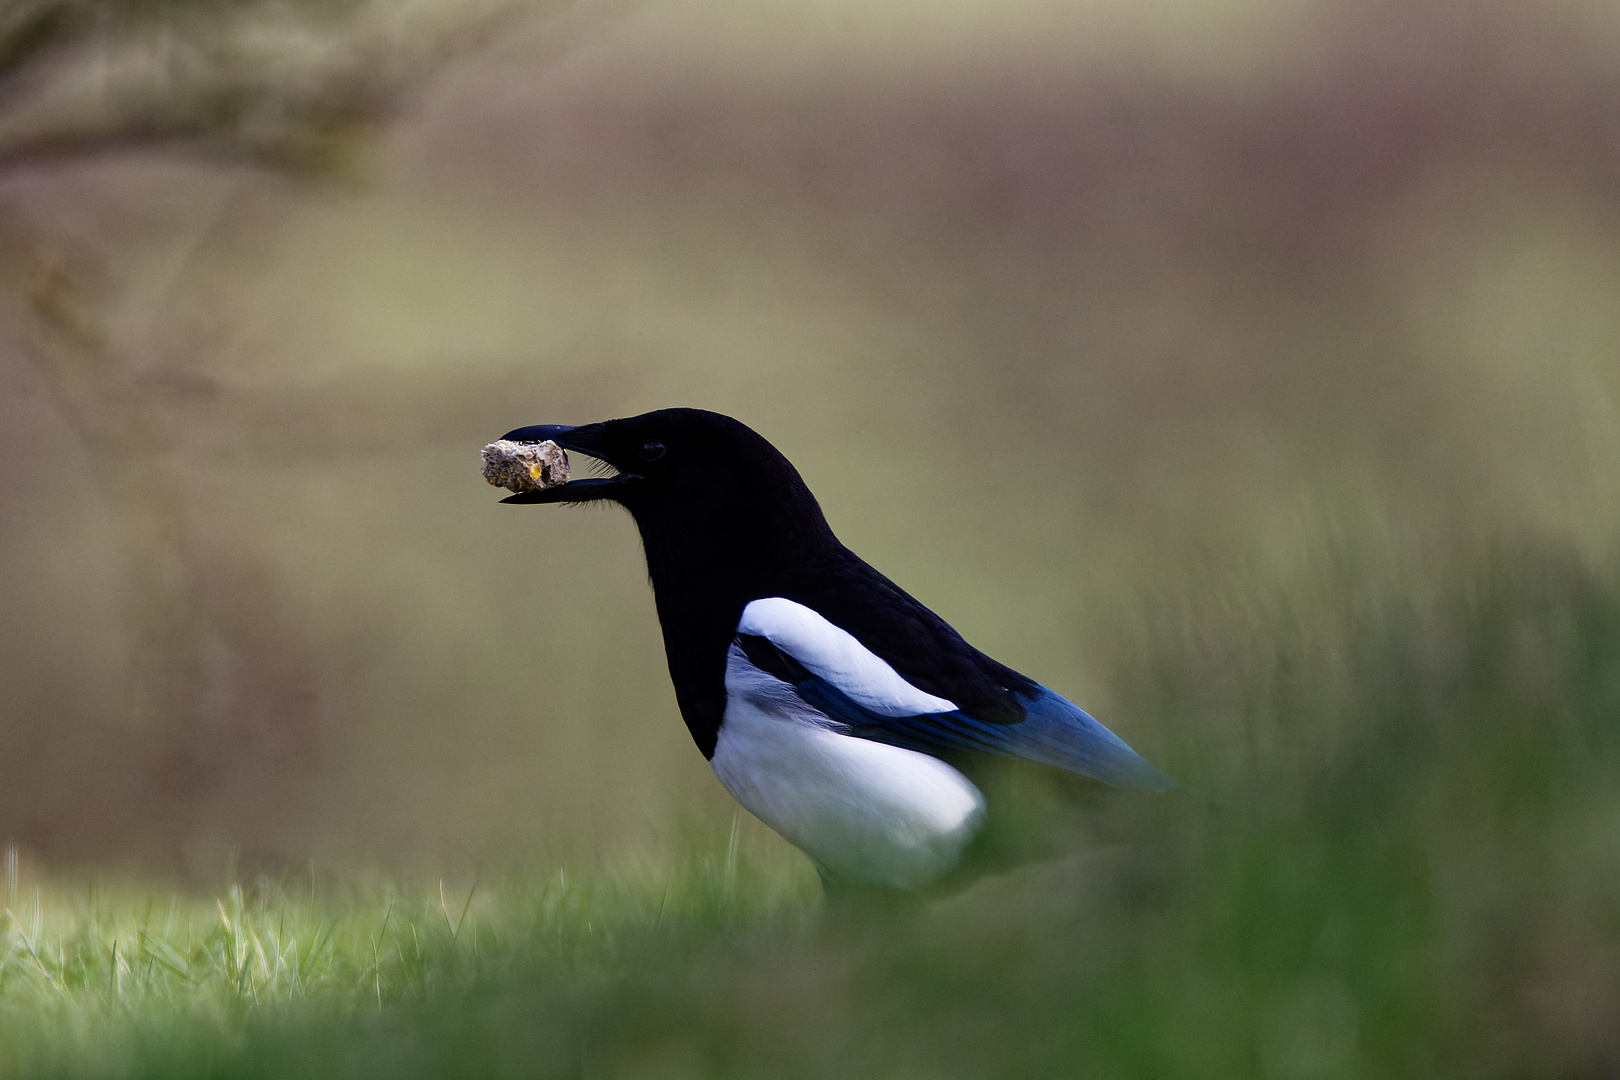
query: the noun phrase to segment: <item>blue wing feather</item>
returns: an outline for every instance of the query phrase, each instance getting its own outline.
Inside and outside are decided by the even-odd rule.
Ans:
[[[880,716],[862,707],[826,680],[812,674],[791,684],[804,700],[847,729],[853,735],[927,753],[966,751],[1026,759],[1078,773],[1114,786],[1162,791],[1176,786],[1097,720],[1063,697],[1037,684],[1032,692],[1016,694],[1026,714],[1020,723],[993,723],[977,720],[959,711],[904,717]]]

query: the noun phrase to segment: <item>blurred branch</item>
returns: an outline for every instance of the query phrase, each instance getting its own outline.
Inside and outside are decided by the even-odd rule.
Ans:
[[[435,69],[535,8],[529,0],[0,0],[0,177],[145,148],[204,157],[311,178],[341,174],[366,135],[396,115]],[[0,329],[30,357],[79,446],[63,448],[62,460],[87,470],[109,511],[109,524],[125,560],[123,619],[130,659],[126,729],[105,734],[128,739],[145,780],[144,807],[184,833],[188,813],[210,784],[221,736],[239,740],[244,719],[214,713],[282,710],[275,722],[292,729],[309,724],[308,657],[298,639],[275,624],[273,587],[251,551],[217,551],[198,538],[198,509],[160,399],[139,377],[111,319],[129,285],[117,272],[118,251],[75,239],[65,221],[31,213],[16,189],[0,205]],[[223,700],[211,688],[222,674],[233,687]],[[228,609],[236,593],[252,612],[245,617]],[[212,640],[228,653],[224,661],[209,651]]]
[[[127,147],[154,146],[303,172],[324,172],[340,166],[359,135],[394,115],[424,78],[450,58],[486,40],[534,6],[523,0],[414,0],[13,0],[0,19],[0,172],[30,163],[95,154]]]

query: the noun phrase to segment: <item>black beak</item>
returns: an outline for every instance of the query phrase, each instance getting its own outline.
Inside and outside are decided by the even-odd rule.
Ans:
[[[566,449],[574,449],[587,452],[583,447],[572,445],[568,439],[570,433],[581,431],[581,427],[570,425],[531,425],[510,431],[501,437],[502,440],[524,443],[537,443],[547,441],[555,442]]]
[[[579,503],[615,498],[625,478],[621,476],[575,479],[556,487],[514,494],[500,501],[504,503],[523,504]],[[531,443],[550,441],[567,450],[599,458],[595,448],[601,425],[532,425],[512,430],[500,438],[507,441]]]

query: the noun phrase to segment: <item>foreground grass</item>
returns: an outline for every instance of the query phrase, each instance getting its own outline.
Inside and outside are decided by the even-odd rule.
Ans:
[[[380,1017],[418,1008],[457,1010],[487,987],[523,984],[537,976],[566,985],[599,980],[632,957],[769,923],[781,927],[819,903],[819,886],[809,868],[779,849],[744,853],[736,825],[727,836],[684,842],[690,853],[676,865],[516,871],[493,881],[411,887],[373,876],[318,874],[314,869],[232,883],[213,896],[94,881],[75,887],[18,873],[9,851],[7,905],[0,917],[0,1075],[140,1075],[148,1065],[162,1075],[213,1069],[221,1052],[242,1051],[282,1031],[374,1028]]]
[[[896,909],[825,905],[802,863],[731,834],[697,838],[664,866],[548,868],[456,888],[289,879],[241,883],[207,899],[16,883],[0,926],[0,1076],[367,1076],[1428,1077],[1613,1076],[1620,1066],[1620,595],[1606,574],[1553,551],[1495,551],[1432,575],[1370,574],[1353,560],[1315,567],[1290,589],[1235,589],[1231,602],[1165,616],[1121,688],[1132,713],[1185,721],[1165,763],[1186,782],[1175,797],[1114,802],[1092,815],[1100,840],[1083,855],[986,881],[955,897]]]

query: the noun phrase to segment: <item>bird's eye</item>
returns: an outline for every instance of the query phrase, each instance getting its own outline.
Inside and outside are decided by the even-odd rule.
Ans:
[[[640,449],[639,456],[645,461],[651,462],[659,459],[665,454],[666,450],[662,442],[646,442]]]

